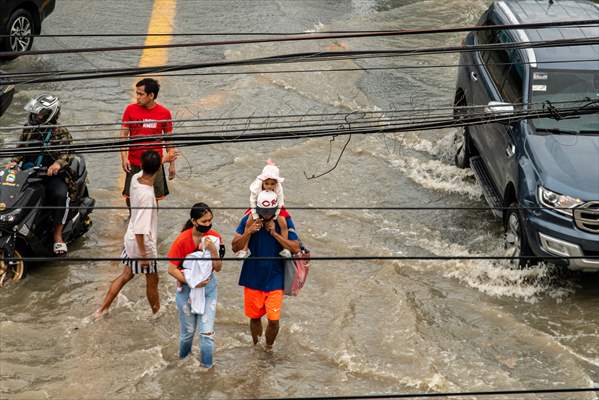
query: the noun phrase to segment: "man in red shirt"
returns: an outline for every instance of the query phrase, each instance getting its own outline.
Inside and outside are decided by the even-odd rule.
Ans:
[[[122,117],[121,138],[133,138],[141,136],[153,136],[170,135],[173,131],[171,111],[156,102],[160,87],[158,82],[151,78],[145,78],[136,83],[136,96],[137,102],[127,106]],[[125,184],[122,194],[126,198],[127,206],[130,207],[129,190],[132,176],[141,170],[141,163],[140,158],[142,153],[147,150],[153,150],[159,153],[163,162],[169,162],[169,180],[173,180],[176,174],[175,164],[176,154],[174,148],[165,145],[163,141],[154,139],[142,142],[136,142],[127,150],[121,151],[122,167],[126,174]],[[156,175],[154,186],[156,198],[161,199],[167,196],[169,192],[163,165]],[[162,151],[165,146],[169,151],[165,158]]]

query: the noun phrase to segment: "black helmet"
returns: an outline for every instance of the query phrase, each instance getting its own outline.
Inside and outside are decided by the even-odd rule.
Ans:
[[[29,123],[32,125],[43,125],[57,121],[60,111],[60,100],[56,96],[48,94],[43,94],[31,99],[26,105],[24,109],[29,112]]]

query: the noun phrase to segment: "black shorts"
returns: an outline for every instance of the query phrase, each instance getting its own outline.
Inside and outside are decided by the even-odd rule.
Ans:
[[[131,268],[133,274],[144,274],[157,273],[157,262],[155,259],[150,261],[149,268],[145,268],[145,269],[140,266],[140,260],[133,260],[129,258],[124,248],[121,256],[123,264]]]
[[[160,168],[156,174],[154,182],[154,189],[155,195],[158,200],[164,198],[170,193],[168,187],[163,164]],[[141,171],[141,167],[131,165],[131,172],[127,173],[124,186],[122,193],[124,197],[128,198],[130,194],[130,185],[132,177],[137,173]]]

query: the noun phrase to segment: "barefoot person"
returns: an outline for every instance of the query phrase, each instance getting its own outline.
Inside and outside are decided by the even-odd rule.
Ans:
[[[281,234],[281,229],[275,216],[278,205],[276,192],[263,190],[259,193],[257,199],[256,211],[259,217],[257,220],[250,220],[250,215],[245,215],[241,220],[232,241],[232,248],[235,253],[248,246],[251,255],[244,260],[238,284],[244,287],[244,308],[245,314],[250,320],[250,329],[254,344],[259,342],[263,332],[262,318],[265,314],[268,321],[265,333],[265,349],[270,351],[278,333],[281,308],[283,299],[284,277],[284,259],[255,260],[255,257],[279,257],[279,253],[285,248],[294,254],[300,251],[299,241],[294,229],[294,225],[290,216],[286,219],[288,230],[286,237]]]
[[[153,186],[155,177],[161,166],[160,156],[156,151],[148,150],[141,155],[141,166],[142,170],[132,177],[130,194],[131,204],[131,216],[124,239],[124,249],[122,254],[123,272],[112,282],[102,305],[96,312],[97,319],[107,312],[111,304],[125,284],[131,280],[135,274],[146,274],[146,283],[147,297],[153,313],[157,313],[160,308],[158,289],[157,263],[155,259],[157,255],[157,205]]]

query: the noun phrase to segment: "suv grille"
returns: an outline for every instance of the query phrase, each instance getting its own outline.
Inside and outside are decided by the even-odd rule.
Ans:
[[[585,231],[593,233],[599,233],[599,201],[595,201],[586,203],[578,207],[573,210],[574,219],[577,227]]]

